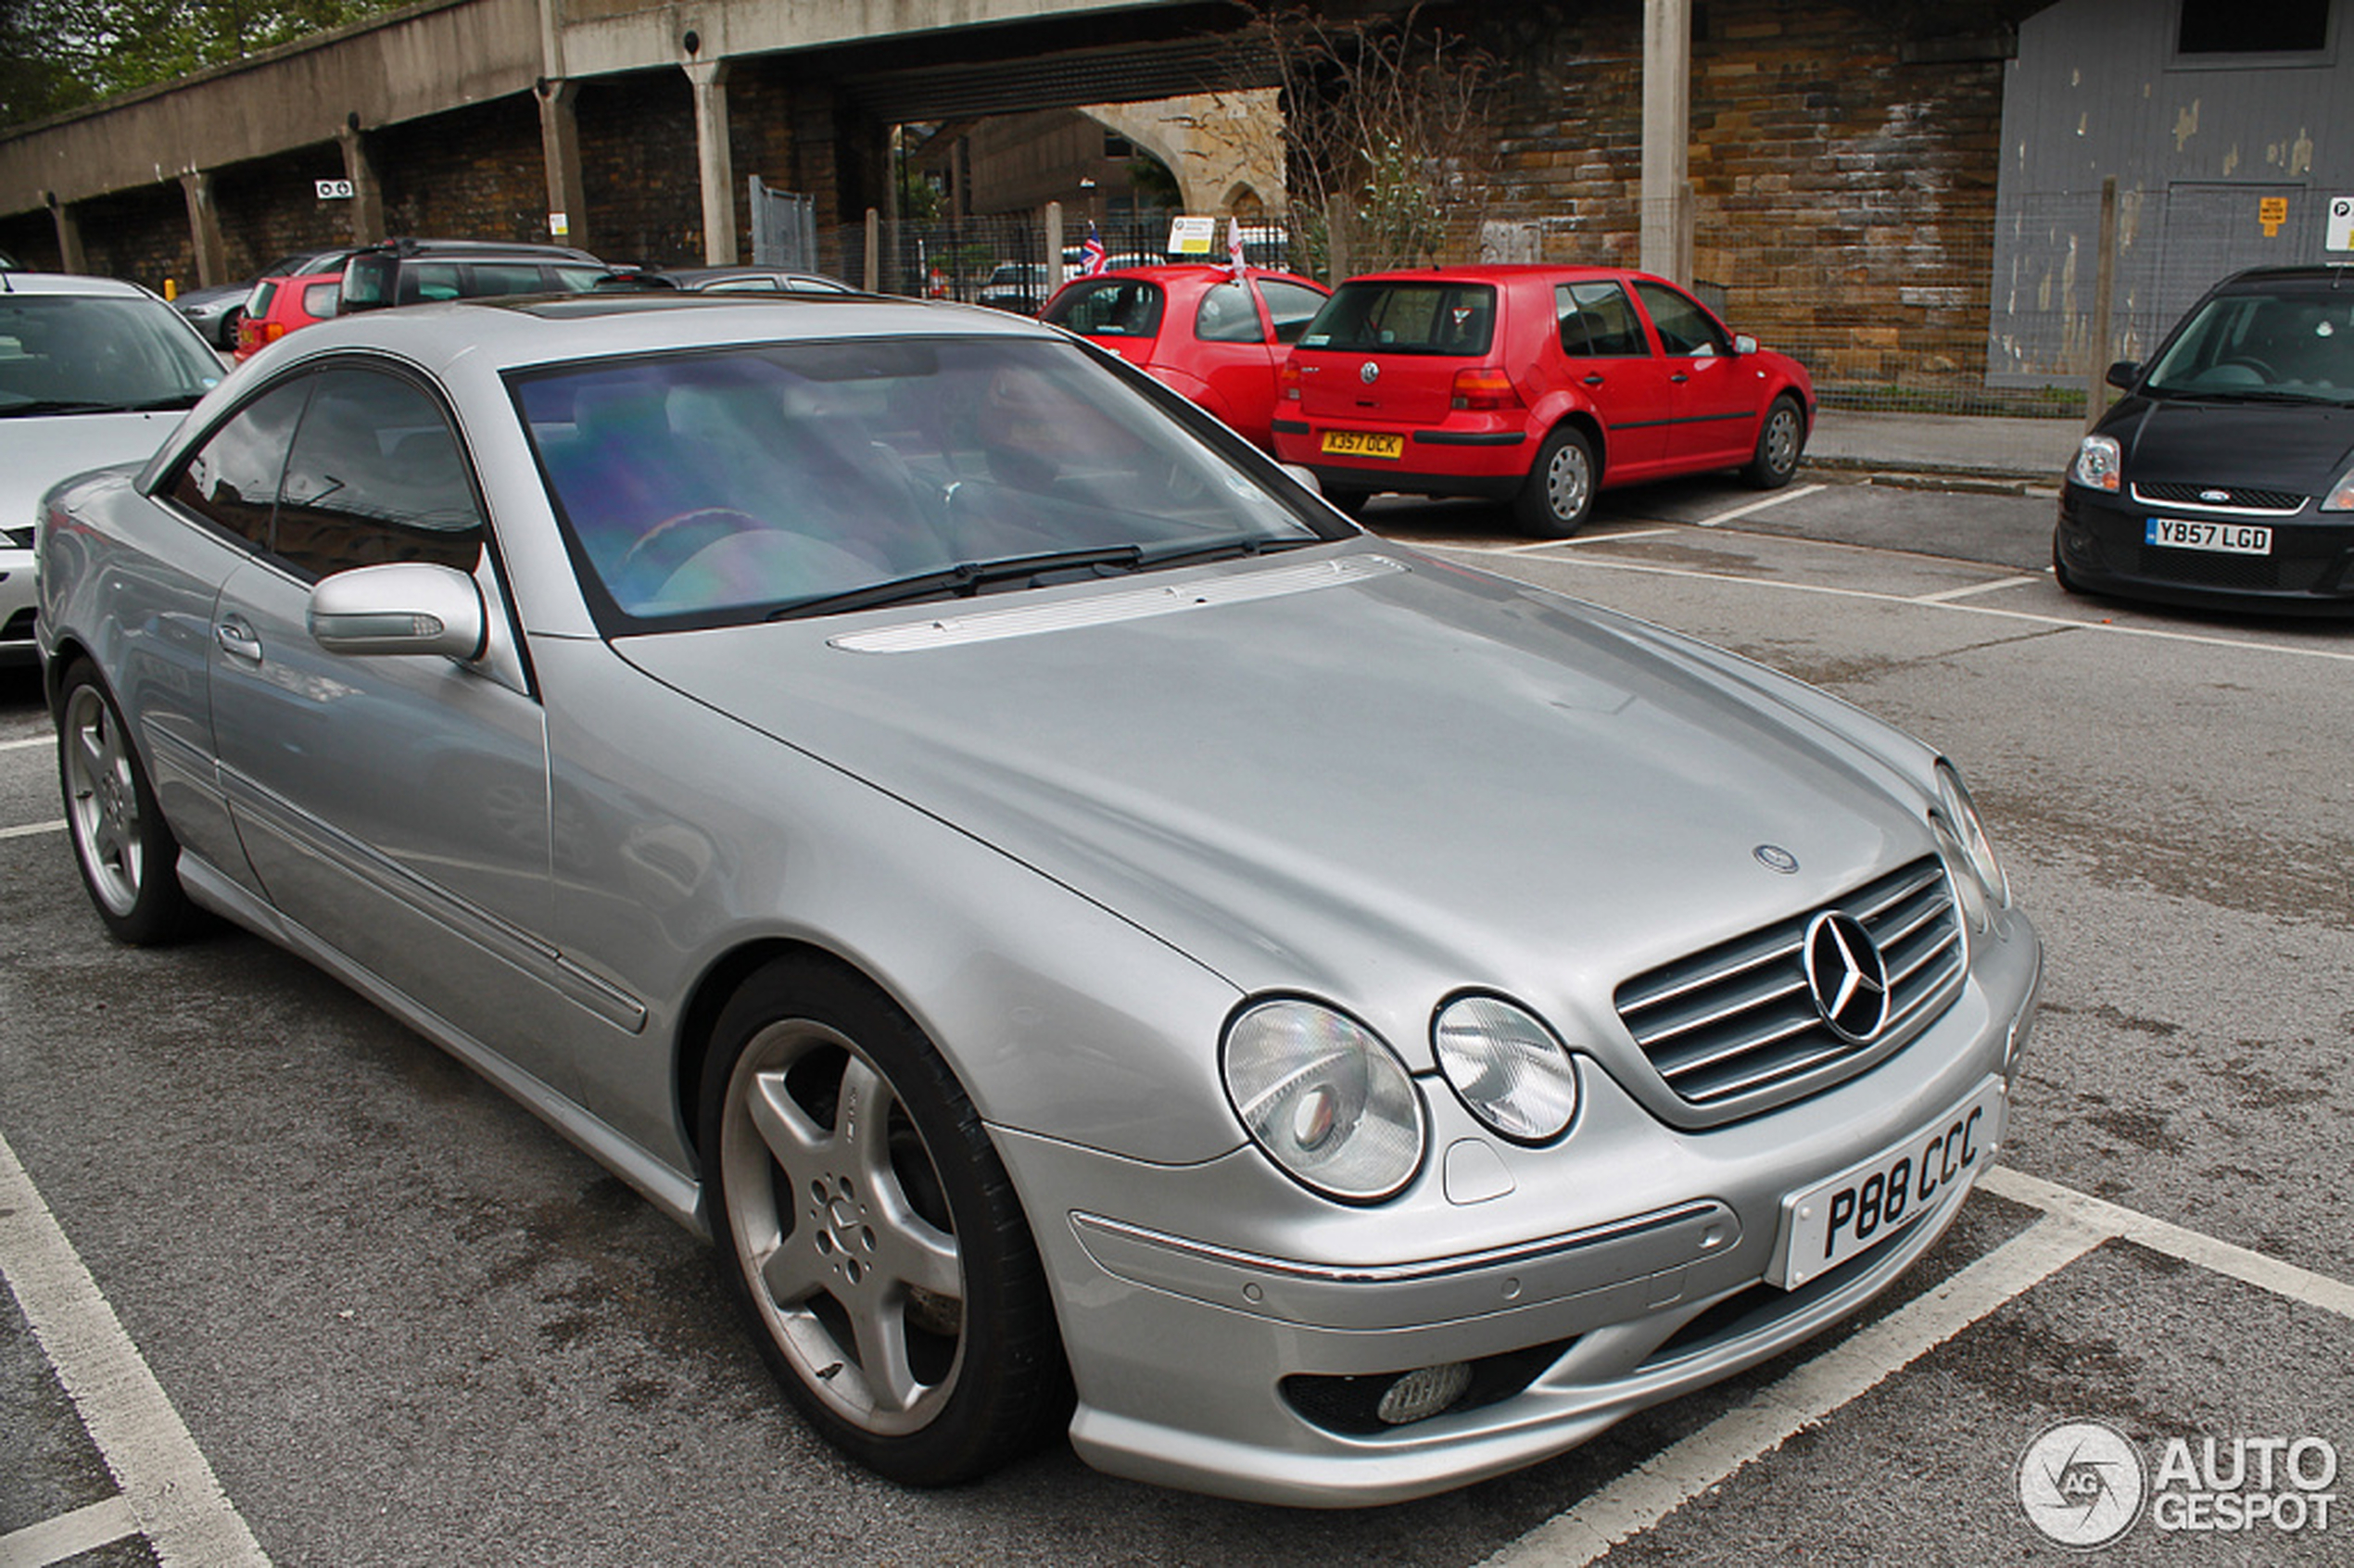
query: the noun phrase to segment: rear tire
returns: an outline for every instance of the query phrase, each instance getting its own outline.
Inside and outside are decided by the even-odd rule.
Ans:
[[[1534,537],[1558,539],[1573,537],[1590,515],[1599,473],[1590,442],[1580,430],[1565,424],[1553,430],[1547,437],[1512,506],[1521,529]]]
[[[119,708],[88,659],[76,660],[65,672],[58,724],[59,777],[64,807],[82,880],[101,920],[117,940],[132,945],[162,945],[184,934],[196,919],[176,873],[179,846],[160,809]]]
[[[1029,1451],[1069,1418],[1069,1386],[1044,1273],[1014,1190],[973,1106],[935,1049],[904,1011],[854,973],[817,958],[782,958],[753,974],[728,1003],[717,1023],[702,1099],[701,1139],[716,1250],[728,1287],[750,1316],[762,1354],[805,1420],[845,1455],[904,1486],[940,1487],[972,1480]]]
[[[1803,415],[1796,399],[1787,395],[1778,398],[1769,408],[1762,424],[1753,460],[1742,472],[1747,483],[1760,489],[1774,489],[1787,485],[1797,471],[1803,452],[1805,432]]]

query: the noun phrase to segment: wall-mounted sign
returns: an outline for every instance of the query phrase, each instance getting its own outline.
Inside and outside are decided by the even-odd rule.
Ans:
[[[551,211],[548,216],[549,232],[551,237],[560,239],[567,236],[569,233],[569,223],[568,213],[562,211]]]
[[[2281,227],[2286,222],[2289,213],[2289,204],[2286,196],[2268,196],[2259,199],[2259,217],[2266,238],[2277,237]]]
[[[314,182],[317,198],[323,200],[336,200],[354,199],[355,188],[352,181],[346,179],[330,180],[323,179]]]
[[[1170,256],[1209,256],[1214,249],[1217,222],[1216,217],[1192,217],[1181,216],[1172,219],[1168,247]]]
[[[2354,196],[2339,196],[2330,199],[2325,233],[2324,247],[2327,251],[2339,253],[2354,251]]]

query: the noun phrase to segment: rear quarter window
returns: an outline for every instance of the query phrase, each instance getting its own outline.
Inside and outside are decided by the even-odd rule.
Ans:
[[[1493,285],[1441,282],[1346,284],[1330,299],[1297,341],[1300,348],[1357,352],[1406,353],[1472,357],[1487,354],[1493,338],[1497,297]]]
[[[1106,279],[1075,285],[1050,305],[1044,320],[1087,336],[1154,337],[1158,335],[1165,304],[1164,291],[1156,284],[1135,279]]]

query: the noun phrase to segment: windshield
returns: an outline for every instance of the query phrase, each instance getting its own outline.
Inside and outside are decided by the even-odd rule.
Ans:
[[[576,567],[603,615],[701,626],[1117,575],[1221,553],[1250,553],[1315,541],[1314,510],[1236,445],[1231,456],[1199,438],[1150,397],[1074,343],[979,339],[805,342],[598,363],[517,376],[513,393],[564,523]]]
[[[225,373],[221,360],[173,309],[149,297],[53,294],[0,294],[0,418],[43,413],[99,412],[190,406]]]
[[[2354,400],[2354,293],[2234,294],[2208,300],[2178,332],[2148,373],[2143,391],[2160,396],[2347,403]]]

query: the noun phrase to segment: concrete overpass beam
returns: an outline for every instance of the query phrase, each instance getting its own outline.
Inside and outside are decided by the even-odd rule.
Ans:
[[[739,258],[734,185],[726,88],[728,61],[691,61],[683,65],[692,85],[707,265],[736,265]]]
[[[1689,175],[1690,45],[1691,0],[1644,0],[1643,125],[1639,261],[1643,270],[1690,286],[1693,241],[1692,196]]]
[[[576,110],[578,82],[540,80],[537,92],[540,119],[551,239],[593,250],[588,221],[588,208],[580,152]]]
[[[354,192],[350,214],[352,243],[359,245],[373,245],[386,238],[382,185],[365,139],[356,123],[348,123],[337,132],[347,178],[351,182]]]
[[[51,209],[60,253],[60,267],[63,272],[76,273],[87,272],[87,263],[79,218],[72,203],[60,201],[55,193],[46,193],[47,204]]]
[[[209,287],[228,281],[225,246],[213,196],[209,172],[189,169],[179,175],[188,213],[197,272],[196,286]]]

